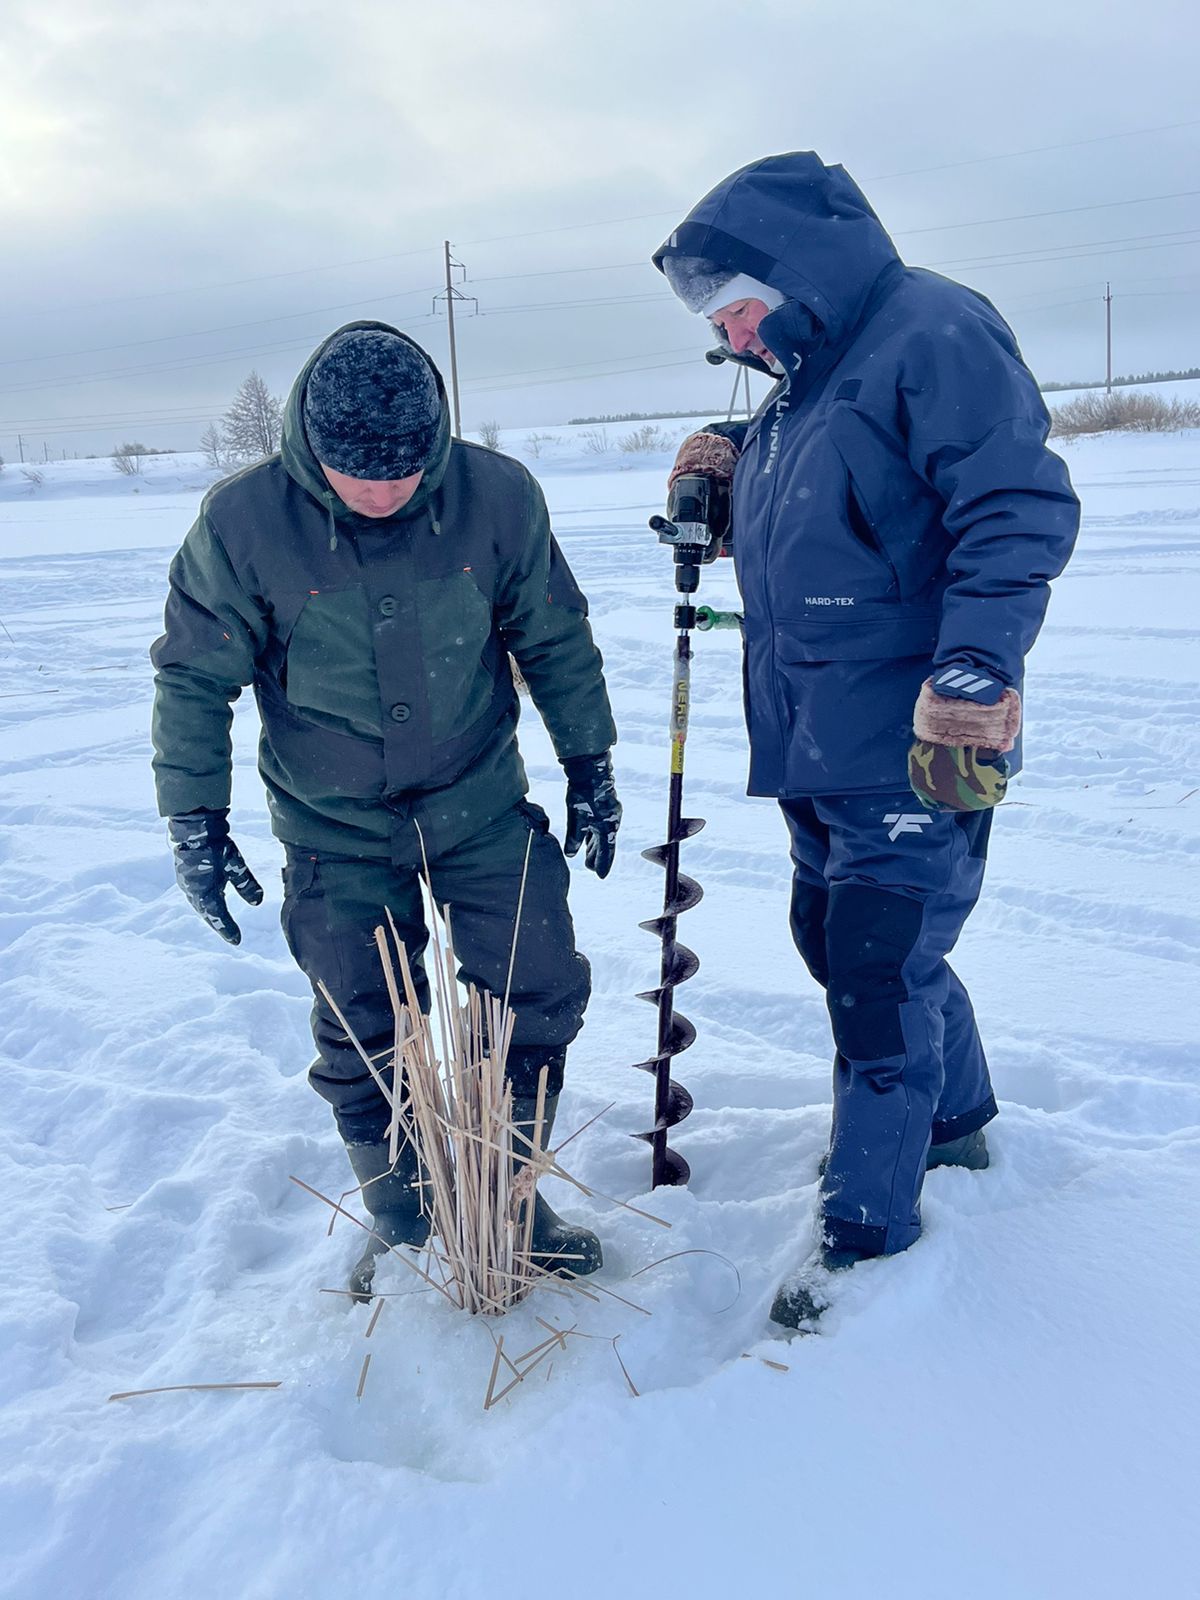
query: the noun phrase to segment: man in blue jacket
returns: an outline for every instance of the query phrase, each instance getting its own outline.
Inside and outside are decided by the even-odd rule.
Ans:
[[[843,170],[805,152],[767,158],[733,173],[701,201],[653,257],[682,303],[713,321],[720,348],[713,356],[775,375],[778,384],[752,423],[711,427],[684,441],[672,477],[695,470],[732,481],[734,551],[744,608],[746,710],[751,754],[749,793],[778,799],[791,832],[793,937],[811,973],[826,989],[836,1049],[832,1138],[823,1169],[818,1244],[776,1297],[770,1316],[784,1327],[810,1329],[829,1302],[832,1274],[865,1258],[901,1252],[919,1238],[921,1183],[929,1166],[987,1166],[984,1126],[997,1110],[968,994],[945,960],[980,892],[993,806],[1018,765],[1023,661],[1044,619],[1049,581],[1063,570],[1078,531],[1078,504],[1062,462],[1046,448],[1048,416],[1011,331],[985,297],[938,275],[906,266],[860,190]]]

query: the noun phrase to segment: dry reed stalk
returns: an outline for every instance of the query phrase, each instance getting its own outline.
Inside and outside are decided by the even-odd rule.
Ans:
[[[273,1390],[282,1387],[282,1381],[260,1382],[197,1383],[169,1385],[131,1391],[113,1393],[107,1398],[110,1402],[127,1400],[133,1398],[170,1392],[203,1392],[253,1390]]]
[[[509,1358],[503,1351],[503,1337],[496,1338],[496,1350],[483,1407],[486,1412],[500,1402],[556,1351],[565,1351],[567,1339],[572,1337],[609,1343],[632,1397],[640,1399],[640,1394],[617,1348],[621,1335],[610,1336],[588,1333],[580,1330],[577,1324],[567,1329],[558,1329],[538,1316],[536,1320],[551,1336],[515,1358]],[[514,1378],[500,1390],[495,1389],[501,1361],[513,1372]],[[547,1380],[553,1364],[552,1360],[546,1374]]]
[[[741,1359],[757,1360],[767,1367],[773,1370],[785,1373],[790,1372],[790,1368],[788,1365],[762,1357],[757,1357],[749,1353],[742,1353]]]

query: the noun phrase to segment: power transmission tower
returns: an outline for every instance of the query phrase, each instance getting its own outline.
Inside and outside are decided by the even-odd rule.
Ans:
[[[470,301],[478,314],[478,301],[476,297],[464,295],[453,283],[452,273],[455,268],[462,272],[464,282],[466,275],[466,267],[452,258],[449,240],[444,242],[446,288],[433,298],[433,307],[435,314],[439,302],[445,300],[447,306],[452,398],[455,437],[462,437],[461,426],[454,314],[456,301]]]
[[[735,375],[733,389],[729,404],[726,421],[732,421],[734,413],[738,406],[738,390],[744,384],[744,404],[747,421],[753,419],[753,405],[750,386],[749,368],[738,364],[735,368]]]
[[[1112,394],[1112,302],[1111,283],[1106,282],[1106,293],[1105,297],[1106,313],[1106,393]]]

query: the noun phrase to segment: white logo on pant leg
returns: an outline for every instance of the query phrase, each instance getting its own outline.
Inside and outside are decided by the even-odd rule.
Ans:
[[[889,813],[883,819],[884,823],[892,825],[888,836],[890,841],[895,841],[899,835],[913,833],[920,834],[922,828],[934,820],[931,816],[924,814],[911,814]]]

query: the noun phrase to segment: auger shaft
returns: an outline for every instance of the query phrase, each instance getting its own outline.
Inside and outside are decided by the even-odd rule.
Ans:
[[[684,764],[690,706],[691,629],[728,625],[706,606],[699,613],[693,602],[702,568],[725,549],[729,524],[729,485],[694,473],[675,475],[670,486],[667,517],[650,517],[650,526],[673,551],[675,586],[682,599],[673,612],[677,635],[673,660],[670,771],[666,838],[664,844],[642,851],[643,857],[665,868],[663,914],[639,925],[662,940],[659,987],[638,996],[658,1008],[657,1050],[651,1058],[636,1065],[655,1076],[655,1116],[653,1128],[638,1135],[652,1146],[652,1186],[685,1184],[691,1175],[687,1161],[667,1145],[667,1133],[693,1110],[692,1096],[670,1076],[672,1060],[696,1040],[695,1026],[674,1006],[674,990],[699,970],[699,958],[677,939],[677,917],[698,904],[704,895],[699,883],[679,871],[679,843],[704,829],[704,820],[682,815]]]
[[[676,608],[677,637],[673,661],[670,769],[666,842],[642,852],[644,857],[665,868],[663,915],[640,925],[661,937],[660,986],[639,996],[658,1007],[657,1049],[655,1055],[639,1066],[655,1075],[655,1115],[653,1128],[641,1136],[652,1146],[652,1187],[687,1183],[691,1172],[685,1159],[667,1145],[668,1130],[688,1116],[694,1103],[686,1090],[670,1076],[672,1059],[693,1043],[697,1033],[689,1020],[674,1008],[674,990],[699,969],[698,957],[677,939],[677,916],[699,903],[703,892],[698,882],[679,871],[679,844],[704,828],[704,821],[682,815],[684,764],[690,702],[691,629],[695,621],[695,610],[689,603]]]

